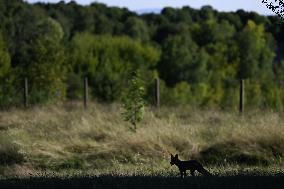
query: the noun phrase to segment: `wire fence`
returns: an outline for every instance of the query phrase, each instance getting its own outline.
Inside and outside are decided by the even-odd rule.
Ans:
[[[28,108],[35,104],[36,101],[31,100],[33,96],[33,91],[28,90],[30,87],[28,78],[24,78],[21,82],[15,83],[11,85],[0,84],[0,109],[6,109],[11,107],[15,107]],[[245,87],[246,81],[242,79],[239,82],[238,87],[234,89],[238,98],[238,109],[240,113],[244,113],[245,109],[246,101],[249,101],[253,99],[246,99],[246,85]],[[160,78],[156,78],[152,90],[152,105],[156,107],[156,108],[160,108],[163,103],[166,104],[167,99],[163,99],[161,92],[162,91],[161,86]],[[82,106],[87,109],[90,101],[91,101],[89,96],[90,92],[89,87],[89,81],[86,76],[82,81],[83,85],[82,96],[81,94]],[[284,100],[284,96],[282,99]]]

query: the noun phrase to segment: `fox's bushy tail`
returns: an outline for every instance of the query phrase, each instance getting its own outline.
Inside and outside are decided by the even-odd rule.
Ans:
[[[212,176],[212,174],[208,171],[202,167],[200,170],[197,171],[204,175],[208,176]]]

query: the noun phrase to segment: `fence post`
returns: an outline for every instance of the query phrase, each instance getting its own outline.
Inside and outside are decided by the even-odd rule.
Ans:
[[[88,97],[88,79],[86,76],[84,79],[84,108],[87,109]]]
[[[245,88],[244,79],[240,79],[240,92],[239,96],[240,94],[239,99],[240,97],[239,102],[239,112],[242,113],[244,112],[245,95]]]
[[[156,86],[155,93],[156,107],[159,108],[160,106],[160,81],[158,77],[156,79]]]
[[[28,80],[26,76],[24,79],[24,107],[27,108],[28,106]]]

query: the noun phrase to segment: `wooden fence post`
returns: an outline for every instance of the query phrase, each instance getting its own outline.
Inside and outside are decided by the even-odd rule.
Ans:
[[[88,97],[88,79],[86,76],[84,79],[84,108],[87,109]]]
[[[28,106],[28,80],[26,76],[24,79],[24,107],[27,108]]]
[[[245,96],[245,88],[244,79],[240,79],[240,87],[239,102],[239,112],[242,113],[244,112]]]
[[[155,96],[156,100],[155,98],[156,102],[156,107],[159,108],[160,106],[160,81],[158,77],[156,79],[156,85]]]

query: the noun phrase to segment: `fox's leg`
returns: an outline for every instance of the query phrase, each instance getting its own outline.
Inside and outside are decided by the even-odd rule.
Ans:
[[[184,177],[186,177],[187,176],[186,169],[184,172]]]
[[[195,170],[190,170],[191,175],[194,176],[195,176]]]

